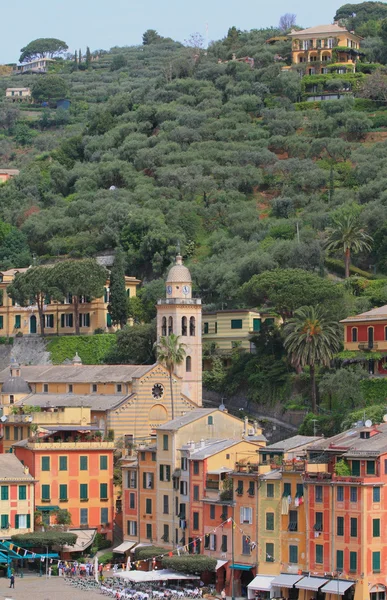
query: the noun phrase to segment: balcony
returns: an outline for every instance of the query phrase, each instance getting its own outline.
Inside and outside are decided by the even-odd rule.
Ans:
[[[207,480],[204,488],[208,490],[219,491],[219,480]]]
[[[29,441],[27,447],[31,449],[52,450],[60,450],[64,451],[75,450],[95,450],[100,449],[107,450],[116,448],[114,442],[108,441],[55,441],[49,441],[45,439],[38,440],[37,438],[32,441]]]
[[[299,472],[301,473],[305,471],[306,467],[306,462],[305,460],[297,459],[299,460],[296,459],[292,460],[286,460],[283,462],[282,469],[283,472]]]
[[[304,476],[305,480],[313,481],[331,479],[333,474],[329,472],[329,466],[328,462],[308,462],[306,465],[305,474]]]
[[[168,298],[166,299],[159,299],[157,302],[158,305],[201,305],[201,299],[197,298]]]
[[[378,348],[378,344],[374,342],[364,342],[358,344],[358,349],[362,351],[368,351],[377,350]]]

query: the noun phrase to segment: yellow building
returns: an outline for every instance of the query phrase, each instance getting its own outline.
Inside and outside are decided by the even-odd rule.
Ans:
[[[336,71],[340,73],[355,72],[355,68],[359,55],[360,42],[362,38],[336,23],[333,24],[321,25],[298,31],[292,31],[289,35],[292,41],[292,67],[298,67],[301,65],[306,67],[306,74],[309,75],[328,73],[333,65],[337,66]]]
[[[14,454],[0,454],[0,528],[2,537],[7,538],[18,533],[26,533],[34,530],[34,485],[35,481],[29,472],[29,468],[23,465]]]
[[[169,374],[166,368],[160,364],[150,365],[83,365],[77,356],[72,365],[56,365],[20,366],[14,362],[9,369],[0,372],[0,395],[3,414],[0,425],[0,431],[5,452],[16,441],[27,438],[36,426],[43,428],[70,425],[98,425],[100,430],[106,435],[112,430],[116,441],[121,439],[128,443],[142,439],[148,439],[155,433],[155,428],[171,419],[172,411],[169,378]],[[175,415],[181,416],[198,406],[181,392],[182,380],[175,375],[173,381]]]
[[[11,101],[14,103],[27,102],[32,102],[31,88],[27,88],[21,87],[15,88],[6,88],[6,100]]]
[[[0,169],[0,184],[4,183],[11,179],[11,178],[17,176],[21,172],[17,169]]]
[[[234,309],[232,310],[223,310],[211,312],[203,312],[203,343],[212,344],[216,344],[217,351],[222,354],[230,353],[234,347],[240,347],[250,352],[254,352],[255,348],[250,338],[260,332],[262,323],[275,324],[275,318],[271,315],[265,314],[253,309]]]
[[[13,282],[16,273],[24,273],[27,269],[11,269],[0,273],[0,336],[14,336],[20,333],[24,335],[34,335],[40,333],[40,326],[37,305],[25,307],[18,306],[7,294],[7,286]],[[104,296],[88,302],[84,299],[79,304],[79,315],[80,335],[93,334],[96,329],[101,329],[107,331],[114,331],[108,309],[109,299],[109,281],[107,281]],[[44,307],[45,315],[45,335],[67,335],[75,333],[75,316],[71,293],[61,303],[47,299],[47,303]],[[125,283],[128,297],[135,296],[137,287],[140,281],[134,277],[125,276]]]

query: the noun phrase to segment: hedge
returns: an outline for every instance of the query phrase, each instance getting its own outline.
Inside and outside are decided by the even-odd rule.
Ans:
[[[135,549],[135,555],[134,557],[135,561],[140,560],[148,560],[153,558],[156,556],[160,556],[169,552],[166,548],[154,546],[149,546],[147,547],[140,547],[137,549]]]
[[[169,557],[169,556],[164,557],[162,561],[162,568],[171,569],[180,572],[192,574],[200,574],[206,571],[213,572],[216,570],[217,559],[203,555],[193,554],[194,555],[176,556]]]
[[[329,258],[325,258],[325,265],[329,271],[333,272],[337,275],[344,276],[345,274],[345,266],[344,261],[337,259]],[[356,275],[370,279],[377,279],[376,276],[355,266],[351,265],[350,268],[350,275]]]
[[[300,111],[317,109],[321,107],[321,101],[305,101],[301,102],[295,103],[295,110]],[[308,95],[313,95],[312,93]]]
[[[99,334],[101,335],[79,336],[62,336],[54,338],[48,342],[47,349],[51,355],[52,364],[61,364],[67,359],[71,361],[77,352],[84,364],[100,364],[104,362],[105,357],[116,343],[116,334]]]
[[[360,381],[361,390],[364,396],[366,405],[370,405],[381,404],[385,405],[387,398],[387,378],[372,378],[366,379]],[[372,357],[372,353],[370,353],[370,360]]]

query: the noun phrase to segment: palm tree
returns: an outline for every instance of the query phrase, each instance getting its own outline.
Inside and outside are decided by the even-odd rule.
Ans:
[[[334,226],[327,228],[328,238],[326,245],[328,252],[342,251],[344,253],[345,269],[345,278],[348,278],[350,274],[351,253],[356,254],[365,250],[370,251],[373,238],[365,232],[364,228],[360,227],[357,217],[354,215],[344,215],[334,219]]]
[[[341,342],[340,329],[339,324],[328,317],[322,306],[316,306],[305,306],[301,307],[294,312],[294,317],[286,323],[283,329],[284,335],[284,345],[291,358],[293,364],[303,367],[309,366],[310,372],[312,404],[312,410],[316,413],[317,405],[317,396],[315,374],[315,369],[318,364],[328,366],[335,352],[339,350]]]
[[[161,336],[158,344],[156,344],[157,357],[159,362],[163,363],[169,372],[171,401],[172,415],[172,419],[174,419],[174,409],[173,386],[172,378],[175,367],[183,362],[186,354],[185,348],[185,344],[179,342],[180,336],[176,335],[172,333],[168,336]]]

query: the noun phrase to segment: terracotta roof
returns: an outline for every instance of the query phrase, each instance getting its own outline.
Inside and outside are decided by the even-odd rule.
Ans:
[[[21,375],[27,382],[32,383],[42,382],[46,383],[55,382],[78,383],[123,383],[130,382],[135,378],[143,376],[156,365],[74,365],[47,365],[25,366],[21,366]],[[0,384],[9,379],[9,367],[0,371]]]
[[[290,32],[289,37],[293,37],[297,38],[297,36],[304,35],[327,34],[350,33],[345,27],[340,26],[336,23],[332,24],[320,25],[312,27],[297,31],[293,30]]]
[[[9,481],[14,481],[18,480],[33,481],[33,477],[29,473],[25,473],[24,466],[17,458],[14,454],[10,453],[0,454],[0,482]]]
[[[339,322],[343,323],[347,323],[353,322],[386,320],[387,318],[387,305],[372,309],[363,313],[354,316],[350,316]]]
[[[116,395],[90,394],[86,395],[74,394],[55,394],[44,393],[40,394],[31,394],[15,403],[15,406],[37,406],[42,408],[49,407],[55,408],[74,407],[81,407],[90,408],[96,411],[103,411],[110,410],[119,405],[130,397],[130,395]],[[38,416],[36,421],[39,421]]]
[[[189,269],[185,266],[183,264],[181,255],[176,255],[176,263],[169,271],[166,281],[168,283],[192,283],[191,275]]]

